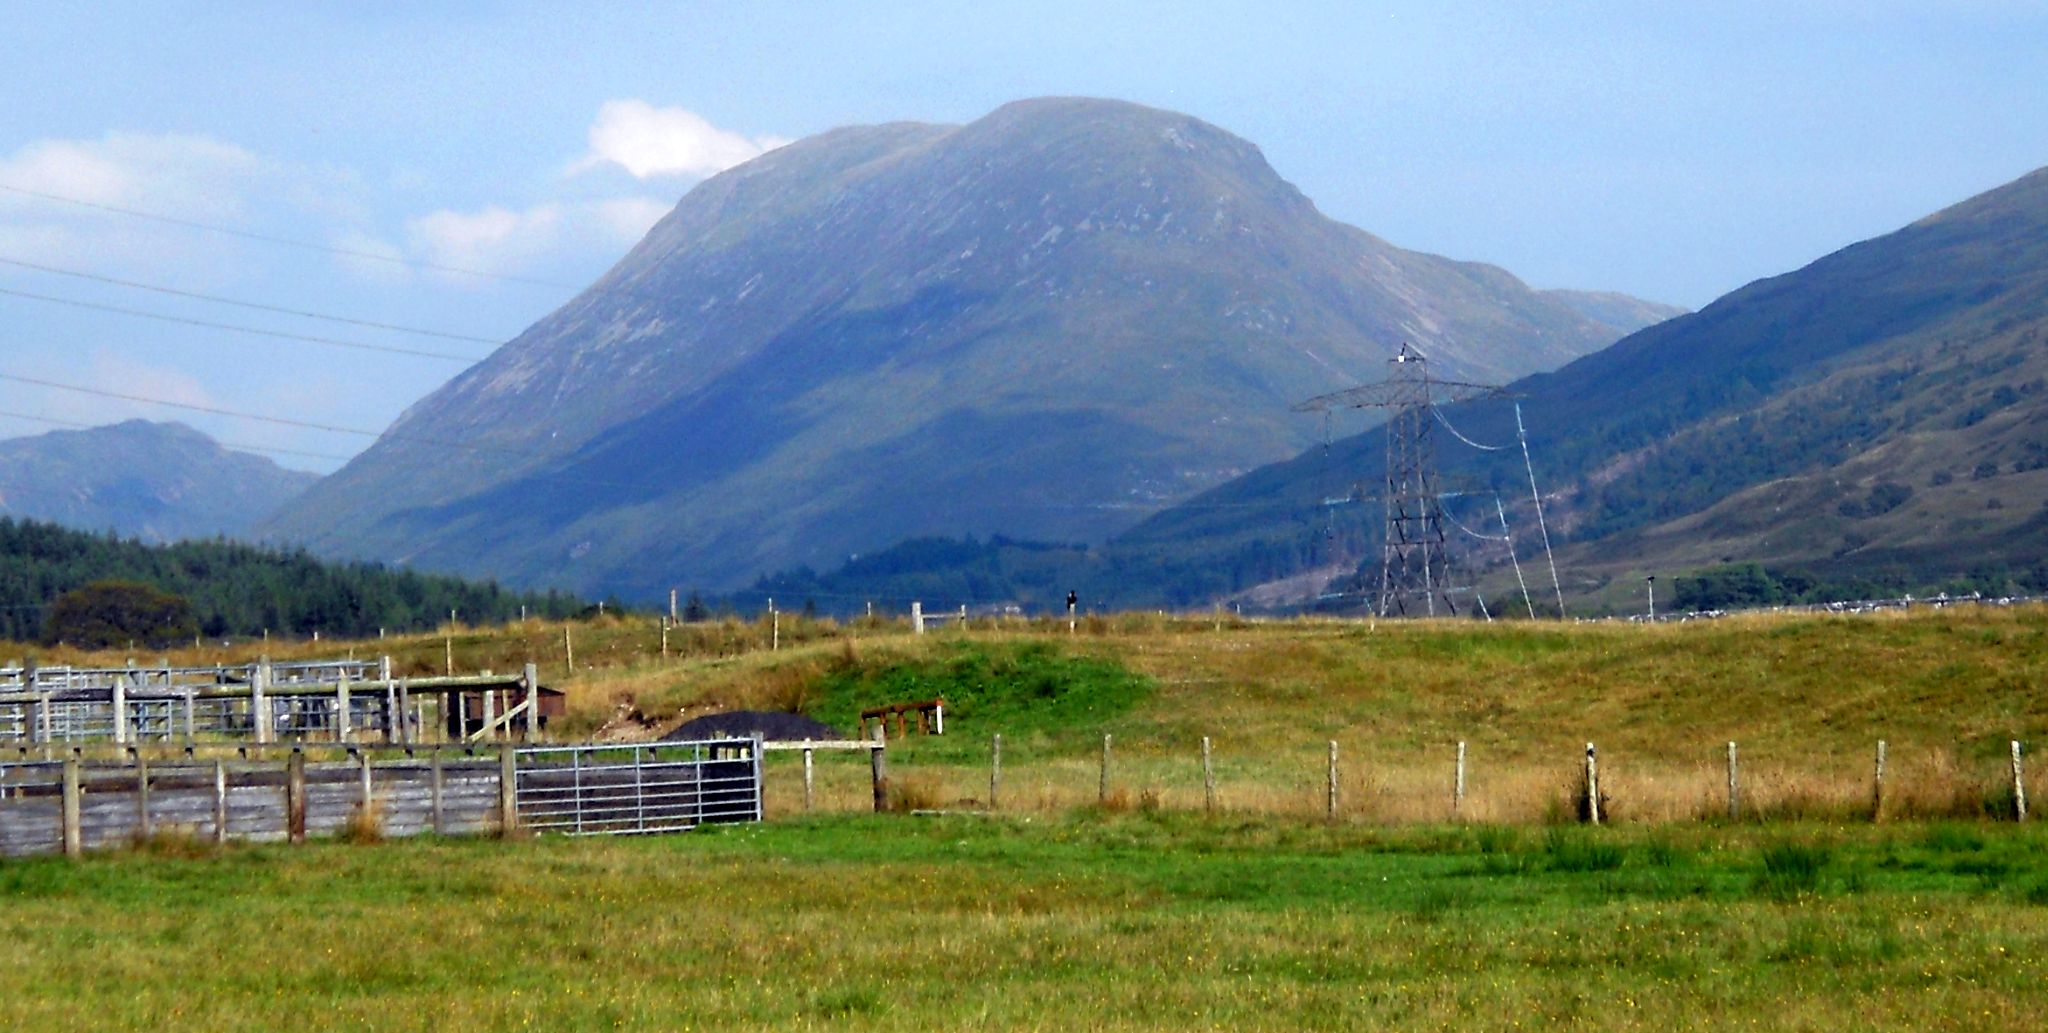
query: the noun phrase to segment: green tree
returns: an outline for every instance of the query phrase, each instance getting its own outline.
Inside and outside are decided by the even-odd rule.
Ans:
[[[195,636],[199,630],[191,604],[186,599],[145,583],[120,581],[97,581],[59,596],[51,606],[44,622],[43,637],[47,644],[62,642],[90,649],[106,648],[133,642],[157,648]]]

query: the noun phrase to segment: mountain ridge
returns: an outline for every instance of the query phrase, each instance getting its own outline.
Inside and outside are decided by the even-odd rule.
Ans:
[[[241,535],[319,480],[318,475],[285,469],[268,458],[225,448],[206,435],[184,424],[132,420],[104,426],[0,440],[0,515],[43,520],[86,531],[112,531],[154,542]]]
[[[1591,300],[1533,291],[1500,268],[1409,252],[1323,216],[1246,141],[1191,117],[1117,102],[1056,98],[1013,103],[962,127],[904,123],[833,131],[788,145],[700,184],[599,282],[403,415],[389,434],[265,531],[324,551],[504,577],[649,595],[678,582],[728,588],[781,565],[831,563],[918,533],[995,533],[1091,539],[1313,440],[1284,408],[1367,365],[1367,340],[1396,333],[1432,343],[1448,368],[1490,379],[1560,362],[1610,341],[1615,328],[1580,311]],[[412,445],[417,439],[469,442],[460,454]],[[1637,318],[1609,300],[1607,319]]]

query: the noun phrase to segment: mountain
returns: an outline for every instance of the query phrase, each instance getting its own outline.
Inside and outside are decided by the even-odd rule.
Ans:
[[[645,597],[676,584],[727,587],[781,566],[828,565],[916,534],[999,533],[1095,541],[1166,505],[1299,449],[1316,437],[1286,406],[1369,372],[1387,341],[1414,340],[1463,377],[1501,379],[1565,363],[1670,310],[1612,297],[1534,291],[1496,267],[1410,252],[1323,216],[1246,141],[1187,116],[1111,101],[1051,99],[1012,103],[966,126],[898,124],[839,129],[786,146],[700,184],[599,282],[407,412],[380,441],[265,530],[321,551]]]
[[[1794,272],[1747,285],[1698,311],[1642,330],[1604,350],[1516,383],[1537,471],[1551,497],[1548,515],[1568,593],[1639,605],[1643,576],[1742,562],[1908,588],[1954,580],[2048,587],[2048,168],[1875,239],[1844,248]],[[1093,563],[1155,561],[1151,585],[1180,603],[1229,594],[1341,558],[1358,559],[1378,548],[1371,505],[1326,512],[1317,503],[1333,481],[1371,480],[1383,466],[1384,437],[1371,431],[1258,471],[1152,518],[1121,536]],[[1509,505],[1526,557],[1534,521],[1519,450],[1478,453],[1439,433],[1445,474],[1499,494]],[[1447,407],[1445,421],[1479,444],[1514,445],[1514,411],[1500,402]],[[1467,524],[1492,516],[1491,496],[1451,504]],[[1480,555],[1503,585],[1506,552],[1487,544]],[[1326,525],[1336,527],[1335,548],[1322,548]]]
[[[84,430],[56,431],[37,436],[0,441],[0,515],[49,521],[84,530],[113,532],[156,542],[241,534],[319,480],[316,475],[284,469],[267,458],[225,449],[208,436],[182,424],[136,420]]]

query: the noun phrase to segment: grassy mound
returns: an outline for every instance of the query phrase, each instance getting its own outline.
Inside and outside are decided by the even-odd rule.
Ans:
[[[1100,736],[1103,725],[1135,710],[1152,695],[1153,681],[1107,659],[1069,654],[1051,643],[962,641],[942,644],[932,656],[843,666],[824,675],[816,685],[816,702],[807,709],[810,715],[837,727],[857,728],[860,710],[890,703],[942,699],[946,702],[947,737],[917,744],[920,754],[938,759],[952,752],[980,754],[986,750],[989,734],[1002,733],[1010,740],[1050,741],[1069,746]]]

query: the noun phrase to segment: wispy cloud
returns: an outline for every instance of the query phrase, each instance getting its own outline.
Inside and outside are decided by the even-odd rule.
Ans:
[[[677,176],[707,177],[747,161],[791,141],[777,136],[750,137],[716,126],[702,116],[681,107],[657,107],[639,98],[606,101],[588,132],[589,153],[571,168],[576,173],[614,164],[637,179]]]
[[[21,190],[205,222],[237,222],[244,218],[260,183],[278,176],[279,166],[240,146],[204,136],[115,131],[96,139],[46,139],[29,142],[0,158],[0,183]],[[11,254],[32,254],[49,261],[111,265],[135,270],[164,268],[197,253],[201,245],[186,229],[9,191],[0,191],[0,248]]]
[[[613,251],[638,241],[671,206],[653,199],[638,196],[586,201],[550,202],[519,209],[494,206],[468,211],[442,209],[412,218],[406,224],[407,253],[432,264],[492,274],[527,273],[568,252]]]
[[[273,165],[245,148],[204,136],[113,131],[98,139],[45,139],[27,143],[0,161],[0,183],[111,205],[144,205],[199,219],[226,219],[240,215],[247,187],[273,169]],[[34,201],[17,195],[0,197],[0,211],[27,209]]]

